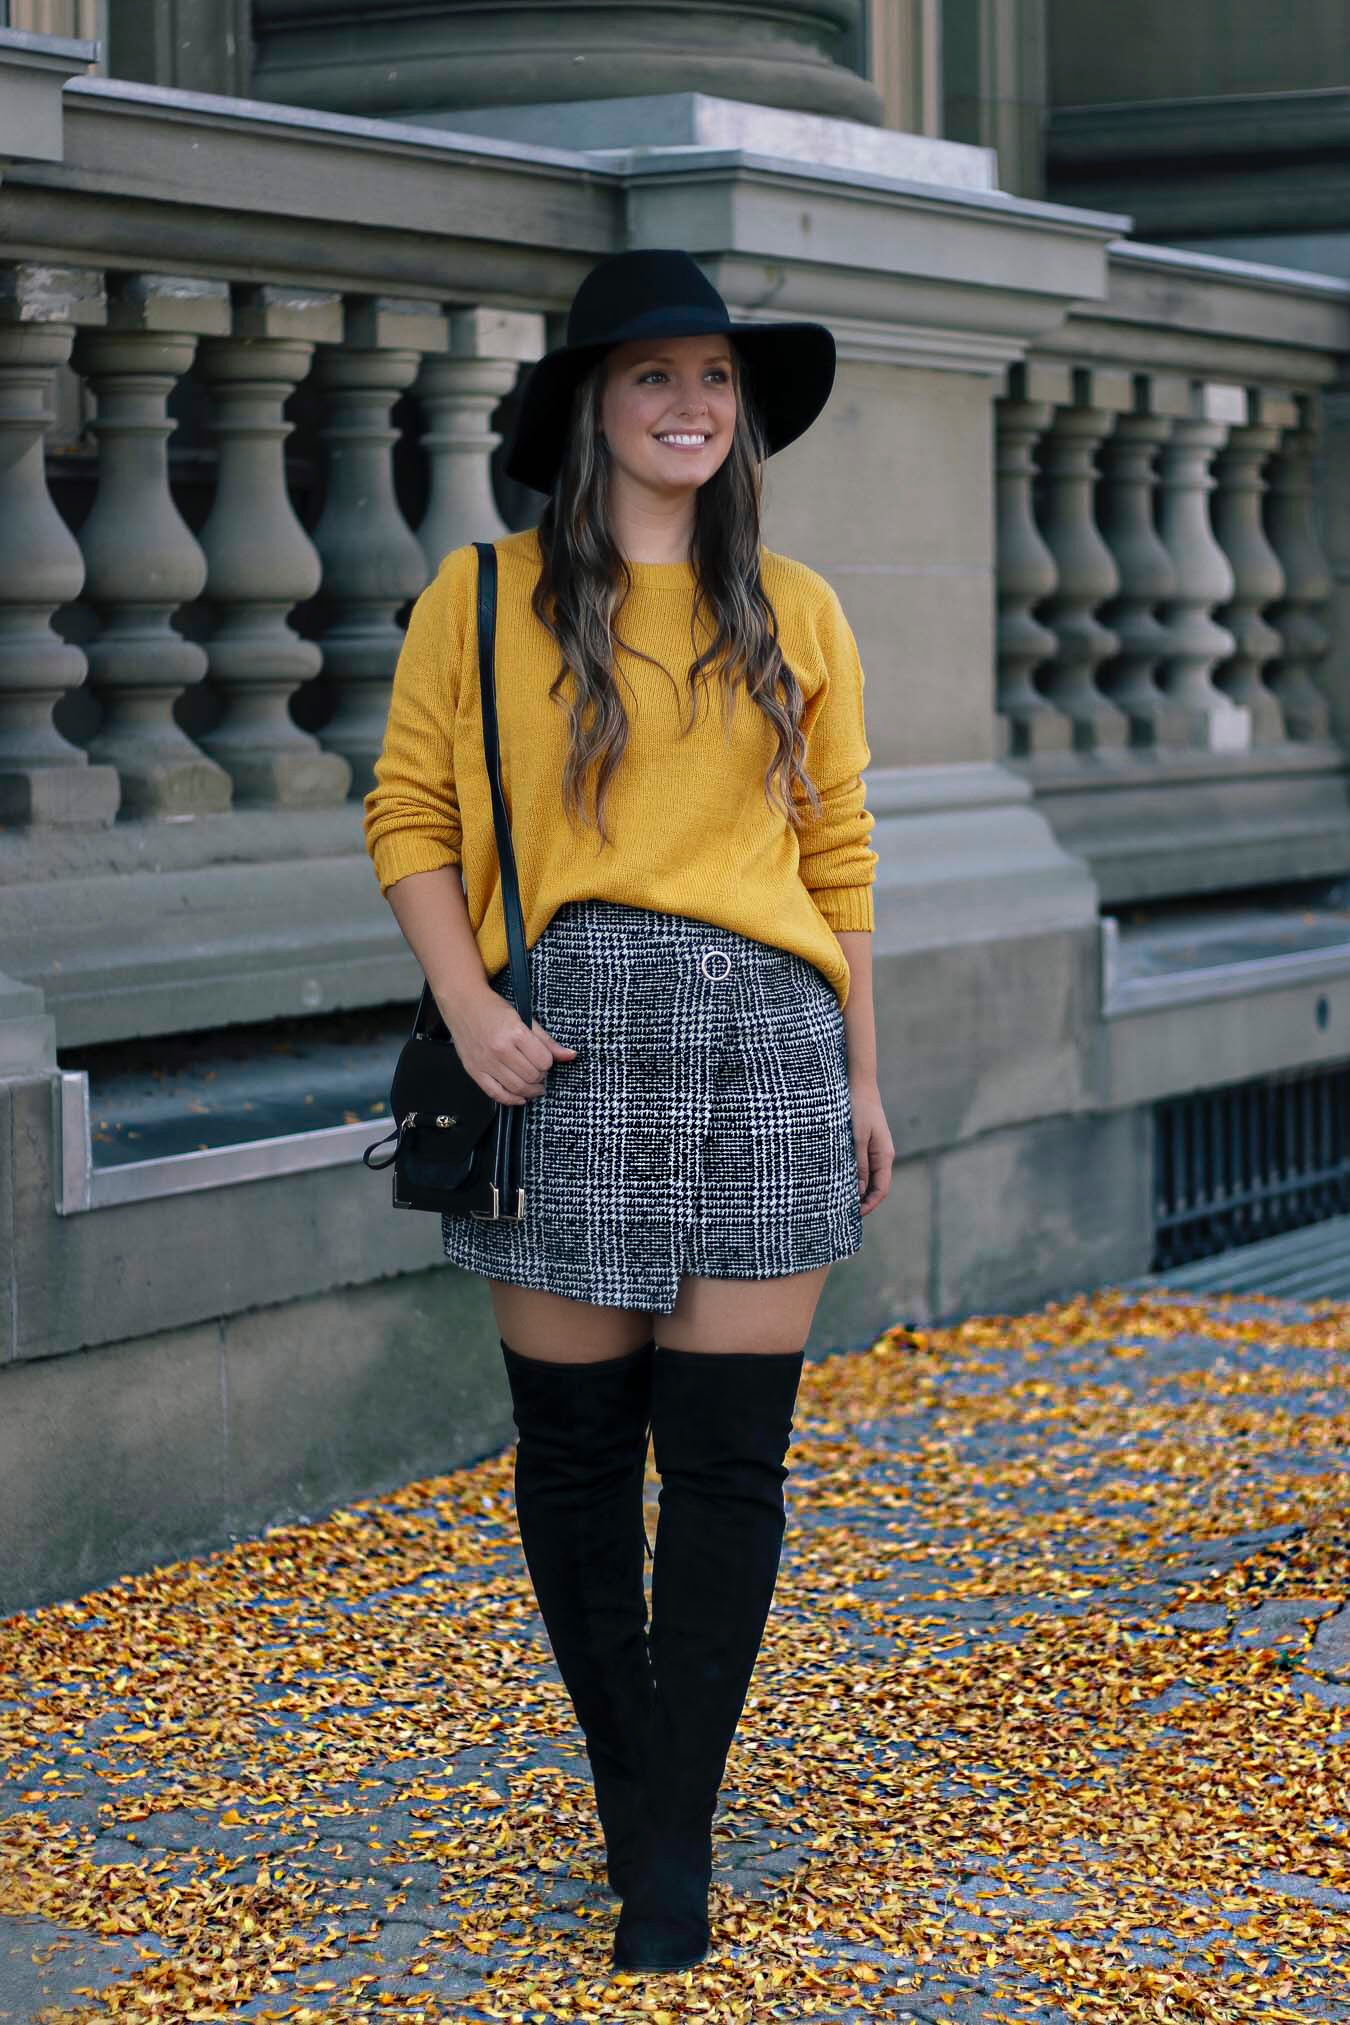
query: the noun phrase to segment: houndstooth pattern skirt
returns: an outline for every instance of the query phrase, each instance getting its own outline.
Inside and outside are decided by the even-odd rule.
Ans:
[[[523,1127],[524,1215],[522,1222],[443,1215],[443,1249],[449,1262],[495,1279],[599,1304],[669,1314],[683,1274],[758,1280],[801,1272],[855,1254],[863,1237],[843,1013],[831,982],[804,957],[692,918],[589,897],[563,904],[528,952],[535,1017],[556,1041],[580,1050],[576,1059],[554,1063],[540,1096],[527,1100]],[[509,965],[489,981],[513,1005]]]

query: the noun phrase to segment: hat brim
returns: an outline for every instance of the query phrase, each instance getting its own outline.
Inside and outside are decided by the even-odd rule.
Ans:
[[[768,455],[776,454],[806,432],[824,409],[834,385],[837,357],[834,336],[825,325],[807,322],[732,324],[711,334],[732,337],[740,354],[748,385],[764,424]],[[565,452],[575,389],[585,372],[613,346],[609,343],[557,348],[537,361],[525,382],[504,467],[510,478],[543,493],[551,492]]]

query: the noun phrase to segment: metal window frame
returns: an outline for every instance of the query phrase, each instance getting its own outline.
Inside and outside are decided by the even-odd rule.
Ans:
[[[55,1209],[64,1216],[355,1163],[389,1120],[369,1120],[99,1168],[92,1159],[89,1071],[60,1070],[52,1082]]]

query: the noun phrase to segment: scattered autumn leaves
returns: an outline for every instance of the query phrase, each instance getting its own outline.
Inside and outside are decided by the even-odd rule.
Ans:
[[[885,1334],[872,1350],[807,1366],[797,1417],[788,1555],[719,1816],[714,1955],[681,1977],[612,1978],[599,1838],[571,1711],[542,1650],[511,1515],[509,1455],[0,1624],[0,1776],[19,1803],[0,1817],[0,1912],[38,1914],[69,1934],[137,1946],[139,1966],[46,2022],[106,2019],[162,2025],[233,2018],[453,2020],[839,2020],[961,2004],[999,2025],[1053,2016],[1129,2025],[1350,2017],[1350,1805],[1344,1697],[1318,1658],[1318,1634],[1346,1601],[1350,1308],[1106,1293],[1027,1315]],[[380,1941],[420,1895],[437,1915],[391,1977]],[[1155,1351],[1202,1338],[1206,1356],[1171,1366]],[[581,1882],[565,1924],[550,1918],[565,1879]]]

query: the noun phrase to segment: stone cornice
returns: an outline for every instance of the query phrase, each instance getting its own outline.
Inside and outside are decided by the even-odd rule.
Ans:
[[[953,188],[723,148],[681,147],[607,157],[442,130],[98,79],[81,79],[66,90],[66,159],[58,166],[21,164],[0,192],[0,234],[15,255],[94,267],[145,267],[238,282],[272,280],[357,293],[380,292],[542,310],[563,308],[593,261],[625,245],[682,243],[704,261],[737,311],[751,317],[818,316],[836,327],[843,355],[991,374],[1060,322],[1072,303],[1100,299],[1106,287],[1105,247],[1129,220],[972,188]]]
[[[529,309],[566,303],[588,266],[621,243],[623,193],[613,173],[574,155],[380,121],[91,78],[67,87],[65,160],[59,165],[22,163],[0,186],[0,235],[11,255],[88,265],[170,266],[177,272],[244,282],[275,280],[360,292],[384,291]]]
[[[823,196],[846,192],[861,203],[887,203],[901,197],[907,210],[948,215],[965,211],[1099,244],[1129,228],[1128,214],[1091,210],[1017,196],[1003,191],[932,183],[882,174],[876,171],[814,163],[737,148],[682,146],[609,152],[582,157],[586,162],[611,164],[629,188],[733,175],[747,183],[766,178],[799,191],[812,190]]]
[[[629,244],[685,244],[706,262],[727,302],[748,318],[817,317],[830,323],[843,357],[984,374],[996,373],[1042,334],[1059,326],[1072,303],[1099,300],[1106,290],[1105,248],[1128,219],[1112,214],[1085,213],[987,191],[957,190],[728,151],[681,149],[631,156],[625,178]]]

